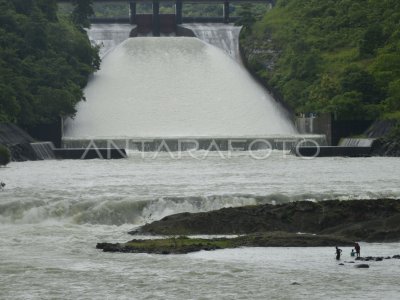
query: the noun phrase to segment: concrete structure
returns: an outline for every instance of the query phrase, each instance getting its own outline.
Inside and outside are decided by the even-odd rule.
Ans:
[[[305,147],[298,147],[292,149],[291,153],[297,156],[310,158],[317,157],[370,157],[372,154],[372,147],[353,147],[331,146],[324,146],[320,147],[314,146],[307,146]]]
[[[371,120],[336,120],[334,116],[330,114],[324,114],[316,115],[310,114],[312,115],[306,115],[298,116],[295,121],[296,127],[300,134],[322,134],[326,135],[328,145],[337,146],[342,138],[360,135],[362,134],[371,126],[372,122]]]
[[[219,22],[228,23],[234,20],[229,15],[230,3],[264,3],[274,5],[276,0],[93,0],[93,2],[108,3],[125,3],[129,4],[129,18],[93,18],[91,22],[104,23],[129,23],[138,25],[138,32],[144,32],[149,25],[149,21],[151,20],[152,32],[154,36],[158,36],[162,33],[169,33],[171,25],[175,26],[187,22],[195,21],[196,23],[203,22],[207,23],[212,22],[214,23]],[[206,17],[192,18],[185,18],[183,15],[183,7],[185,3],[192,4],[223,4],[223,14],[222,18],[210,18]],[[152,3],[153,14],[137,14],[136,3]],[[175,3],[175,14],[170,15],[160,14],[160,3]],[[72,2],[72,0],[58,0],[59,3],[65,3]]]
[[[106,148],[90,148],[86,149],[54,149],[54,154],[57,159],[77,159],[75,160],[81,159],[85,160],[92,159],[122,159],[127,158],[127,154],[125,149]]]

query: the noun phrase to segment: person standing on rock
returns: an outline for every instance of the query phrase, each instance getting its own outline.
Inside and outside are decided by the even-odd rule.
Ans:
[[[360,245],[357,243],[355,243],[355,248],[357,256],[358,257],[360,257]]]
[[[336,259],[339,260],[340,260],[341,255],[342,251],[343,250],[339,249],[336,245]]]

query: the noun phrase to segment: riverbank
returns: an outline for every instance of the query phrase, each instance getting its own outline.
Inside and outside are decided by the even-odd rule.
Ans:
[[[336,200],[316,202],[304,201],[275,205],[270,204],[223,209],[201,213],[184,213],[168,216],[160,220],[145,225],[129,233],[138,235],[183,236],[179,238],[155,239],[144,240],[135,239],[125,243],[98,243],[97,248],[107,252],[130,252],[137,253],[178,254],[204,250],[211,250],[242,247],[304,247],[327,246],[351,246],[355,241],[380,242],[392,242],[400,240],[400,201],[392,199],[381,199],[377,200],[356,200],[342,201]],[[242,235],[234,238],[202,239],[189,239],[183,235],[222,235]]]

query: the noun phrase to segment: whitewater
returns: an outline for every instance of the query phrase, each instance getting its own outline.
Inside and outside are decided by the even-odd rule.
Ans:
[[[187,155],[178,160],[163,152],[155,159],[150,156],[143,159],[139,153],[130,153],[130,159],[115,161],[94,160],[90,161],[46,161],[15,163],[0,169],[0,180],[6,183],[6,189],[0,193],[0,299],[30,298],[38,299],[215,299],[216,295],[221,299],[265,299],[265,295],[275,299],[314,299],[338,297],[356,299],[374,298],[395,299],[400,291],[397,281],[398,261],[371,262],[369,271],[339,266],[334,259],[334,248],[248,248],[166,256],[142,254],[113,254],[101,252],[94,247],[99,242],[124,242],[133,238],[126,233],[138,226],[174,213],[206,211],[224,207],[284,202],[296,200],[352,199],[385,197],[400,198],[400,161],[395,158],[328,158],[305,160],[276,151],[267,160],[255,160],[246,151],[230,159],[221,159],[217,153],[212,153],[205,159],[199,160]],[[397,254],[400,244],[362,244],[363,254],[381,256]],[[350,257],[345,247],[344,259]]]
[[[144,138],[193,137],[251,137],[276,135],[285,136],[295,135],[296,130],[282,108],[251,76],[244,68],[220,49],[193,37],[139,37],[126,40],[105,56],[101,66],[101,70],[94,74],[85,90],[86,101],[79,103],[75,118],[65,120],[63,140]]]

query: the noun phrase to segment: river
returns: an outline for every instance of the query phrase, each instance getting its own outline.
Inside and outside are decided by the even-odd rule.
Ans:
[[[255,160],[245,151],[223,160],[218,153],[212,153],[205,159],[196,159],[186,154],[180,159],[172,159],[166,152],[155,157],[150,153],[143,159],[139,153],[131,152],[129,159],[110,161],[97,160],[85,161],[47,161],[12,163],[6,168],[0,168],[0,180],[6,183],[5,190],[0,193],[0,299],[267,299],[327,299],[331,298],[354,299],[397,299],[400,292],[398,281],[399,259],[370,263],[370,270],[356,269],[351,265],[339,266],[334,257],[334,248],[246,248],[165,256],[160,255],[103,253],[95,248],[97,242],[123,242],[132,238],[126,232],[140,225],[173,213],[205,211],[223,207],[262,203],[276,203],[304,199],[308,200],[373,198],[380,197],[400,198],[400,160],[393,158],[325,158],[306,160],[275,151],[268,159]],[[382,244],[361,243],[362,255],[377,255],[381,256],[399,254],[400,243]],[[344,260],[350,260],[350,249],[344,248]]]

